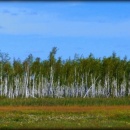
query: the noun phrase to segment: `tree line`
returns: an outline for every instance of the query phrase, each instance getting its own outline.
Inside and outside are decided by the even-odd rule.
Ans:
[[[22,97],[27,97],[25,98],[31,97],[35,98],[42,97],[59,97],[57,98],[66,97],[84,97],[82,98],[89,97],[120,97],[129,96],[130,92],[130,62],[126,56],[122,59],[116,56],[116,53],[113,52],[111,56],[102,58],[96,58],[90,53],[89,57],[84,58],[83,56],[78,56],[76,53],[73,59],[68,59],[64,60],[60,57],[56,59],[57,48],[53,47],[49,55],[47,60],[42,60],[38,57],[34,59],[33,55],[31,53],[23,62],[19,59],[14,59],[12,64],[7,53],[0,52],[0,96],[4,96],[9,98]]]

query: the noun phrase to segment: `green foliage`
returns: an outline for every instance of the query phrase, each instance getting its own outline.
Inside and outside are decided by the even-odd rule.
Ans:
[[[7,99],[6,97],[2,96],[1,98],[0,96],[0,106],[108,106],[115,105],[113,106],[120,105],[118,106],[123,105],[130,105],[130,97],[118,98],[84,98],[86,99],[82,98],[23,98]]]
[[[51,86],[67,86],[69,87],[74,86],[75,88],[76,84],[79,87],[84,85],[86,88],[90,88],[94,82],[95,81],[96,89],[99,84],[103,87],[105,87],[106,83],[107,82],[109,89],[110,94],[112,97],[113,81],[116,81],[116,85],[118,93],[119,94],[121,90],[121,87],[122,83],[125,87],[126,91],[126,95],[127,97],[130,93],[130,62],[125,55],[124,59],[120,59],[120,57],[117,57],[116,53],[114,51],[110,57],[104,57],[103,59],[97,58],[95,58],[91,52],[88,57],[84,58],[83,56],[81,57],[80,58],[78,54],[75,54],[74,59],[70,59],[70,58],[63,61],[61,57],[60,56],[57,60],[56,58],[57,48],[53,47],[51,51],[47,60],[43,60],[38,57],[35,60],[32,54],[31,54],[22,62],[19,60],[21,59],[15,60],[15,58],[12,65],[9,60],[8,54],[7,54],[0,52],[1,61],[0,62],[0,84],[3,84],[5,82],[4,77],[8,77],[8,85],[14,85],[14,80],[17,76],[19,78],[20,82],[24,81],[25,75],[27,76],[28,80],[27,87],[30,88],[32,84],[30,80],[30,78],[34,76],[36,82],[35,86],[39,86],[42,81],[42,77],[47,80],[46,81],[51,83]]]
[[[7,57],[8,55],[1,53],[1,58],[3,55],[3,61],[4,65],[3,68],[2,75],[6,74],[15,76],[17,75],[21,76],[25,74],[25,71],[28,75],[33,75],[40,76],[42,75],[49,80],[50,76],[51,66],[53,70],[54,81],[53,82],[57,84],[59,81],[61,86],[62,85],[67,85],[69,86],[75,82],[79,84],[81,84],[83,79],[84,84],[86,81],[87,85],[87,86],[91,86],[92,82],[92,78],[98,78],[98,82],[100,79],[103,86],[105,78],[107,76],[109,76],[110,80],[110,85],[113,79],[117,79],[118,81],[118,87],[122,83],[124,74],[127,79],[128,80],[129,80],[130,74],[130,61],[127,61],[127,57],[126,57],[122,60],[118,57],[117,57],[115,52],[113,52],[111,57],[106,58],[105,56],[102,60],[94,58],[93,54],[91,52],[90,54],[87,58],[79,57],[76,53],[73,60],[69,59],[65,61],[63,61],[60,56],[57,60],[55,57],[57,51],[57,47],[53,47],[49,55],[49,59],[43,61],[39,58],[37,57],[34,61],[34,59],[31,53],[26,59],[25,59],[23,63],[21,63],[20,59],[16,60],[14,59],[13,64],[12,66]]]

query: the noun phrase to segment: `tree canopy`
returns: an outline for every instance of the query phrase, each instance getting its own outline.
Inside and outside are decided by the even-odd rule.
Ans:
[[[78,86],[78,89],[81,85],[81,89],[84,85],[84,94],[94,83],[95,85],[94,89],[98,92],[99,92],[100,88],[101,88],[102,93],[106,93],[110,96],[115,95],[120,95],[125,93],[125,95],[129,95],[130,93],[130,62],[127,58],[126,55],[122,60],[119,56],[118,58],[115,52],[113,52],[111,56],[107,57],[99,58],[95,58],[93,54],[91,52],[88,57],[84,58],[83,56],[79,57],[79,55],[75,53],[74,59],[70,59],[62,60],[61,56],[56,59],[57,48],[53,47],[49,55],[47,60],[43,60],[38,57],[36,58],[35,59],[31,53],[23,62],[19,59],[13,59],[13,64],[8,60],[10,59],[8,54],[0,52],[0,62],[1,68],[0,66],[1,78],[0,82],[1,90],[1,96],[5,90],[5,77],[7,77],[7,89],[9,90],[12,84],[14,89],[19,84],[16,84],[16,77],[20,79],[19,80],[23,81],[26,89],[26,91],[33,88],[34,87],[42,91],[40,87],[43,83],[43,82],[50,83],[50,87],[55,86],[66,86],[69,88]],[[36,82],[34,83],[33,78]],[[27,76],[25,79],[25,75]],[[25,92],[20,92],[23,93]]]

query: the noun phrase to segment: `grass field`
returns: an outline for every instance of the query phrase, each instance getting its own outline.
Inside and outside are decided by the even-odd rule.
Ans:
[[[98,106],[98,102],[99,103],[97,98],[93,99],[69,99],[47,99],[49,98],[43,99],[20,99],[19,105],[16,101],[18,102],[18,99],[3,99],[1,97],[0,102],[0,129],[22,129],[20,128],[27,129],[58,129],[56,128],[65,129],[75,129],[98,128],[104,128],[102,129],[111,128],[117,128],[115,129],[124,128],[130,128],[130,105],[125,103],[127,102],[128,104],[129,98],[111,99],[100,99],[100,100],[104,100]],[[29,105],[29,100],[34,100],[34,102],[33,103]],[[45,103],[45,101],[43,100],[50,101],[48,104],[42,104],[43,102]],[[43,101],[42,103],[38,105],[35,100],[37,100],[37,102]],[[117,103],[116,105],[117,99],[118,101],[122,100],[121,104]],[[3,105],[1,104],[5,101],[3,100],[7,100],[5,104]],[[111,102],[112,103],[108,103],[104,102],[110,100]],[[89,104],[85,104],[85,100],[89,102]],[[9,106],[7,101],[11,101]],[[25,104],[21,104],[22,102],[26,102]],[[59,102],[63,101],[62,104]],[[66,103],[69,102],[68,104],[63,104]],[[54,102],[51,104],[49,103]],[[82,103],[79,102],[82,101]]]
[[[102,106],[124,105],[130,105],[130,97],[116,98],[18,98],[10,99],[2,97],[0,97],[0,106],[76,106],[74,105],[79,106],[100,106],[104,105]]]

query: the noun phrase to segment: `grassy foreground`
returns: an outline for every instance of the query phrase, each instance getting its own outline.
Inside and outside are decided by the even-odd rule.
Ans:
[[[0,98],[0,129],[33,129],[60,129],[68,129],[95,128],[104,128],[102,129],[111,128],[117,128],[115,129],[124,128],[130,128],[130,98],[104,98],[82,99],[80,98],[57,99],[46,98],[42,99],[12,99]]]
[[[103,106],[98,107],[96,106],[85,107],[73,106],[60,106],[37,107],[24,107],[26,106],[18,107],[12,107],[8,106],[10,107],[0,107],[0,129],[19,129],[21,128],[26,129],[39,128],[50,129],[55,129],[59,128],[62,129],[73,128],[75,129],[80,128],[78,129],[85,128],[130,128],[130,106]]]
[[[0,97],[0,106],[76,106],[74,105],[79,106],[102,106],[102,105],[106,106],[117,105],[130,105],[130,97],[116,98],[18,98],[10,99],[2,97]]]

